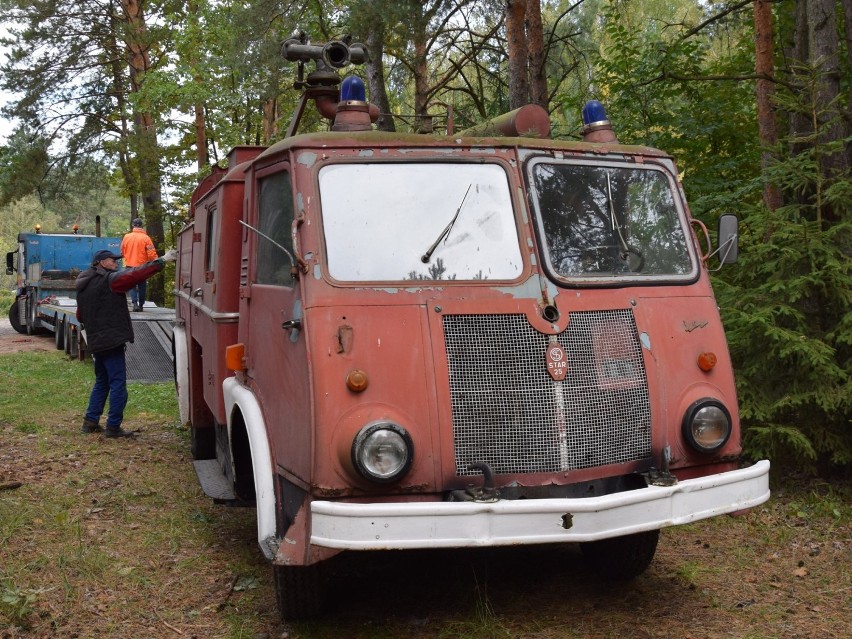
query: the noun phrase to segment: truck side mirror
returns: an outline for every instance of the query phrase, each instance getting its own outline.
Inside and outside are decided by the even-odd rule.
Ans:
[[[717,251],[721,264],[731,264],[737,262],[738,258],[738,242],[739,238],[738,229],[738,219],[736,215],[730,214],[724,214],[719,218],[717,235],[718,241],[718,246]]]
[[[11,252],[7,252],[6,257],[6,274],[9,275],[14,274],[15,270],[14,263],[14,256],[16,251]]]

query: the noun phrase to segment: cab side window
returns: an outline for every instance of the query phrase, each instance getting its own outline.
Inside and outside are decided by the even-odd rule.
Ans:
[[[216,231],[216,221],[217,211],[215,207],[210,207],[207,212],[206,245],[205,249],[206,261],[205,270],[209,273],[215,271],[216,263],[216,259],[218,251],[218,234]]]
[[[289,173],[279,172],[262,178],[258,181],[259,193],[259,207],[258,228],[262,235],[257,235],[257,260],[255,281],[259,284],[267,284],[283,286],[293,286],[291,274],[293,248],[292,244],[291,229],[294,213],[293,208],[292,191]]]

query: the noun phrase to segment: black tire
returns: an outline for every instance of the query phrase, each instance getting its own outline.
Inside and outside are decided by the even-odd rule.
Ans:
[[[598,574],[609,580],[629,580],[643,573],[651,563],[655,554],[659,538],[659,529],[625,536],[617,537],[581,544],[582,553]]]
[[[304,619],[316,616],[321,610],[322,599],[321,595],[322,587],[320,564],[314,564],[309,566],[273,566],[273,571],[278,607],[281,618],[288,620]]]
[[[63,350],[65,342],[65,321],[57,316],[55,322],[54,328],[55,344],[57,350]]]
[[[71,348],[71,326],[70,322],[65,322],[63,327],[64,339],[64,353],[70,356]]]
[[[69,324],[68,329],[67,342],[68,340],[67,351],[68,355],[72,358],[79,358],[79,345],[80,336],[78,327],[74,327]]]
[[[26,325],[22,324],[20,320],[20,307],[17,299],[11,306],[9,312],[9,318],[11,326],[19,333],[23,334],[27,334],[27,329]]]
[[[35,325],[40,321],[38,317],[37,307],[38,305],[36,300],[31,296],[27,298],[27,334],[32,336],[44,334],[46,330],[43,327]]]
[[[32,297],[28,295],[26,303],[26,327],[28,336],[36,334],[35,322],[36,314],[36,306],[33,302]]]

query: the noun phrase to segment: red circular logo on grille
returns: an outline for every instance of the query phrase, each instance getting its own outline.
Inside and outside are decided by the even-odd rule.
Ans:
[[[547,371],[554,380],[559,381],[563,380],[567,374],[568,368],[567,356],[560,345],[555,343],[549,345],[546,352],[546,357]]]

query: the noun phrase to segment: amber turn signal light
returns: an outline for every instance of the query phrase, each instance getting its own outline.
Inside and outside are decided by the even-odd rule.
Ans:
[[[362,392],[368,387],[368,378],[365,372],[356,368],[348,373],[346,379],[346,386],[353,392]]]
[[[710,352],[704,352],[699,355],[697,360],[698,366],[701,370],[705,372],[709,372],[716,366],[717,362],[717,357],[714,353]]]
[[[244,355],[245,357],[245,347],[243,343],[238,343],[226,347],[225,352],[226,365],[228,369],[236,372],[245,370]]]

